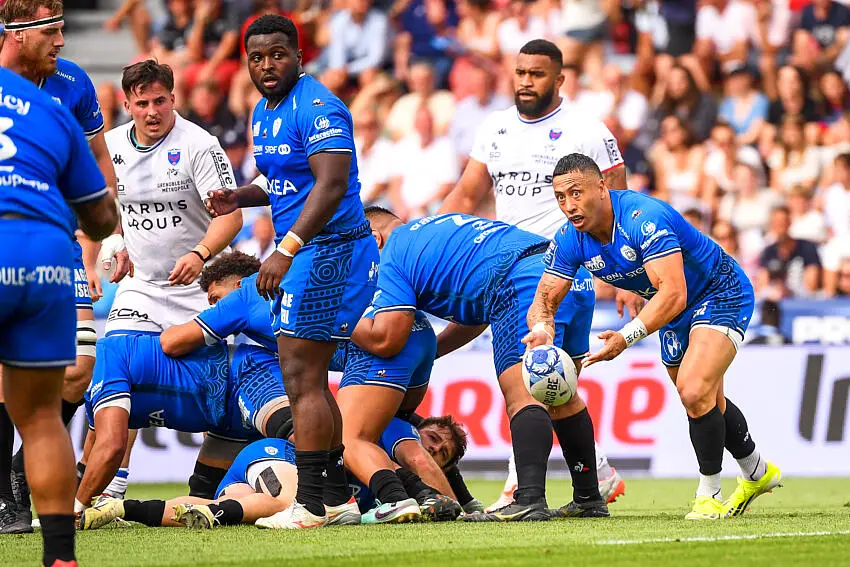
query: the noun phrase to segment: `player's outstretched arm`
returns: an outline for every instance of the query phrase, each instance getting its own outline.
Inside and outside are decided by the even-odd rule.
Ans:
[[[530,331],[523,341],[530,349],[543,344],[551,344],[555,336],[554,316],[572,284],[572,279],[566,279],[544,272],[538,285],[534,301],[527,314],[527,321]]]
[[[382,358],[389,358],[396,355],[404,348],[413,326],[415,314],[414,310],[396,310],[377,313],[373,318],[361,318],[352,335],[352,341],[360,348]]]
[[[486,165],[470,157],[460,180],[447,196],[438,210],[438,214],[455,212],[466,214],[473,214],[477,209],[483,199],[492,186],[492,180]]]
[[[586,367],[600,361],[613,359],[630,346],[648,335],[658,330],[679,315],[687,306],[687,289],[681,252],[676,252],[648,262],[644,265],[647,275],[657,292],[641,311],[639,318],[635,318],[619,331],[606,330],[598,336],[606,342],[597,353],[589,355],[582,363]]]
[[[125,452],[127,443],[129,414],[125,408],[113,406],[99,409],[94,416],[96,436],[94,444],[87,460],[85,472],[78,488],[75,506],[76,512],[81,505],[87,507],[91,505],[92,500],[103,492],[118,470]]]
[[[165,354],[171,357],[178,357],[183,356],[203,346],[206,342],[204,333],[199,324],[194,320],[186,323],[170,327],[164,331],[160,336],[160,344]]]
[[[417,474],[425,484],[436,490],[440,493],[453,499],[457,499],[444,473],[431,456],[420,443],[414,440],[406,440],[399,443],[392,452],[401,465]]]
[[[476,326],[461,325],[456,323],[449,323],[445,329],[437,336],[437,358],[447,355],[464,346],[472,341],[485,331],[489,325],[487,324]]]
[[[230,214],[241,208],[266,206],[270,204],[269,198],[264,188],[268,183],[265,177],[260,176],[250,184],[234,189],[224,188],[208,192],[205,205],[209,214],[214,218]]]

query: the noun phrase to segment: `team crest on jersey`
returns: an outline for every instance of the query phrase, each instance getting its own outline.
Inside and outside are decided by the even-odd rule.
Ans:
[[[273,456],[277,455],[279,451],[276,447],[272,447],[271,446],[263,448],[268,455]]]
[[[633,211],[632,210],[631,217],[633,220],[637,218],[642,212],[642,210],[638,209]]]
[[[627,245],[623,245],[620,250],[621,253],[625,259],[632,262],[636,261],[637,257],[635,250]]]
[[[314,126],[316,130],[325,130],[330,126],[330,122],[328,118],[323,115],[319,115],[314,121]]]
[[[274,138],[275,137],[277,136],[280,130],[282,123],[282,119],[278,118],[274,120],[272,132]]]
[[[605,268],[605,263],[600,254],[593,257],[588,261],[584,262],[583,264],[588,270],[593,271],[597,271]]]
[[[173,149],[168,151],[167,156],[169,162],[172,166],[176,166],[180,162],[181,156],[181,151],[177,149]]]
[[[557,140],[561,137],[562,133],[561,129],[554,128],[549,130],[549,139],[553,141]]]
[[[641,226],[641,231],[644,236],[649,236],[653,234],[656,230],[656,225],[650,221],[645,221]]]

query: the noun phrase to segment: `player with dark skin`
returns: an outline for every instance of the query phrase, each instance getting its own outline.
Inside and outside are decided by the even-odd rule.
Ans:
[[[342,445],[342,421],[339,409],[327,385],[328,368],[337,343],[310,340],[280,335],[277,339],[281,367],[286,378],[286,387],[292,404],[293,420],[296,425],[295,443],[300,451],[321,451]],[[284,33],[249,35],[246,43],[249,71],[252,81],[270,105],[277,105],[290,93],[302,74],[302,51],[292,44]],[[315,183],[291,231],[308,243],[329,223],[348,189],[348,179],[352,155],[348,153],[317,152],[308,158]],[[207,207],[212,216],[224,215],[243,207],[265,206],[270,204],[269,197],[261,187],[251,184],[234,190],[221,190],[210,192]],[[257,280],[257,288],[260,295],[269,300],[280,294],[280,285],[294,259],[276,250],[261,266]]]

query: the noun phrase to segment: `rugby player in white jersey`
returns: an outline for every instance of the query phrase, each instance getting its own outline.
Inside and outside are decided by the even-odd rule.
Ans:
[[[563,216],[554,197],[552,186],[552,170],[560,158],[572,152],[580,152],[592,157],[603,173],[607,186],[616,189],[626,189],[625,167],[615,137],[602,122],[569,110],[557,94],[563,81],[561,51],[554,43],[537,38],[523,46],[518,56],[514,75],[515,107],[494,112],[488,116],[478,130],[471,155],[460,181],[442,204],[438,213],[459,212],[473,215],[489,191],[495,190],[496,218],[550,239],[563,224]],[[596,452],[600,494],[610,504],[625,491],[625,482],[609,464],[606,456],[597,445]],[[502,497],[487,510],[499,508],[512,502],[517,483],[514,459],[511,455],[508,475]],[[627,305],[632,316],[636,316],[643,302],[637,295],[625,293],[617,296],[618,312]]]
[[[217,139],[198,126],[181,117],[174,109],[174,77],[170,67],[148,60],[126,67],[123,72],[122,87],[126,97],[125,108],[134,120],[107,133],[106,142],[115,168],[124,242],[104,242],[99,260],[110,262],[113,253],[125,246],[133,267],[132,275],[122,278],[106,323],[106,335],[126,332],[159,333],[171,326],[189,321],[208,306],[207,296],[196,281],[205,263],[227,248],[242,227],[241,211],[213,219],[208,215],[203,200],[209,190],[235,187],[234,171]],[[221,479],[214,473],[211,479],[203,465],[199,465],[190,481],[190,489],[199,495],[212,494]],[[206,455],[208,462],[231,460],[242,446],[222,441],[204,446],[222,451],[222,456]],[[126,460],[114,484],[107,489],[107,493],[122,497],[121,488],[126,488]]]

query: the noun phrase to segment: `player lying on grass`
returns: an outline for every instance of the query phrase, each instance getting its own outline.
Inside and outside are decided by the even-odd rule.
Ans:
[[[693,506],[686,519],[715,519],[743,514],[753,499],[780,485],[780,469],[762,458],[750,435],[744,414],[724,396],[723,375],[734,359],[752,315],[754,300],[753,288],[742,269],[717,244],[701,233],[665,202],[631,191],[609,191],[597,164],[588,156],[575,153],[563,157],[554,168],[553,185],[557,201],[568,220],[555,236],[547,255],[547,268],[541,279],[526,321],[531,331],[524,341],[531,347],[552,342],[556,313],[582,265],[602,280],[650,299],[645,308],[620,331],[606,331],[598,336],[606,342],[600,351],[585,358],[585,366],[613,358],[652,332],[660,332],[662,359],[687,411],[690,436],[699,465],[700,479]],[[732,497],[722,503],[720,478],[724,446],[740,464],[742,476]]]
[[[493,332],[494,361],[499,384],[505,398],[517,468],[519,485],[514,502],[490,514],[470,514],[467,519],[481,521],[550,520],[545,494],[546,472],[554,427],[572,476],[575,498],[566,508],[570,515],[603,517],[610,515],[598,489],[592,422],[580,395],[549,412],[529,394],[521,375],[525,315],[532,301],[536,284],[543,272],[543,256],[548,240],[504,223],[461,214],[437,215],[404,225],[391,211],[369,206],[366,213],[382,252],[373,320],[363,319],[355,331],[386,357],[400,353],[414,327],[416,309],[472,328],[490,324]],[[591,284],[586,289],[574,291],[558,315],[557,341],[573,358],[581,358],[589,349],[589,330],[579,322],[591,320],[581,316],[596,303]]]
[[[216,491],[215,500],[186,496],[168,500],[151,500],[145,501],[105,498],[81,514],[78,524],[79,529],[99,529],[118,518],[154,527],[183,525],[194,528],[209,528],[222,525],[248,524],[286,509],[292,501],[297,485],[297,472],[294,466],[294,447],[290,441],[279,439],[264,439],[253,442],[240,452]],[[465,452],[466,434],[450,416],[426,419],[418,431],[402,420],[394,419],[382,436],[380,446],[393,455],[397,475],[408,493],[425,507],[433,509],[433,504],[441,500],[437,491],[425,484],[415,472],[422,462],[429,460],[445,467],[457,462]],[[354,482],[351,487],[359,507],[364,513],[376,507],[375,497],[367,486]],[[455,519],[434,514],[425,514],[430,520]],[[257,526],[268,527],[261,519]]]
[[[276,356],[261,347],[246,345],[231,347],[221,343],[199,349],[181,358],[168,357],[162,350],[157,335],[113,335],[98,342],[98,359],[92,384],[86,395],[86,410],[95,438],[77,494],[77,508],[86,506],[101,493],[118,468],[126,445],[128,429],[156,426],[187,432],[208,432],[200,451],[199,460],[224,472],[247,442],[262,436],[285,438],[291,433],[291,414]],[[206,494],[193,494],[208,497],[213,494],[214,487]]]

